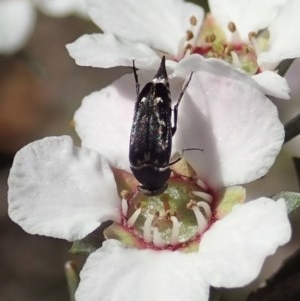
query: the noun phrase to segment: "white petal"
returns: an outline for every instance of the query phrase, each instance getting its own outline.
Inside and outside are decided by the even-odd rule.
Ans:
[[[9,54],[13,53],[19,50],[24,46],[32,32],[33,31],[36,19],[36,14],[34,9],[30,1],[22,0],[2,0],[0,3],[0,53]]]
[[[268,95],[283,99],[290,99],[290,89],[285,78],[272,71],[265,71],[258,74],[252,76],[252,77],[260,86],[263,92],[267,95]]]
[[[300,17],[299,19],[300,11],[300,2],[297,0],[290,0],[286,6],[282,9],[279,15],[272,23],[269,27],[270,37],[270,47],[269,51],[261,54],[258,58],[259,64],[270,63],[277,63],[284,59],[291,58],[300,57],[300,44],[299,35]]]
[[[129,41],[117,39],[113,34],[92,34],[90,35],[83,35],[74,42],[66,45],[68,51],[71,57],[75,59],[76,63],[81,66],[88,66],[104,68],[108,68],[118,66],[132,66],[133,59],[135,59],[136,68],[149,68],[154,62],[159,60],[158,56],[148,45],[141,43],[134,43]]]
[[[140,300],[147,301],[163,301],[167,300],[178,301],[186,300],[193,301],[208,301],[209,287],[203,280],[200,272],[195,265],[197,254],[186,254],[178,252],[146,250],[140,250],[123,247],[119,242],[113,240],[109,240],[103,243],[102,248],[90,255],[80,274],[81,281],[75,296],[77,301],[117,301],[121,300],[126,301]]]
[[[199,254],[200,264],[203,274],[208,282],[212,285],[218,287],[233,287],[244,286],[256,278],[260,271],[266,257],[273,254],[279,246],[283,245],[289,241],[291,234],[290,224],[287,216],[286,207],[283,199],[276,202],[270,199],[265,198],[261,198],[242,205],[236,205],[230,214],[223,219],[216,222],[204,235],[200,243]]]
[[[47,14],[51,16],[58,17],[63,17],[73,13],[75,13],[81,16],[86,17],[88,16],[87,11],[85,0],[35,0],[36,5],[38,6],[40,10]]]
[[[256,31],[266,28],[277,15],[282,7],[290,0],[250,0],[252,1],[244,0],[209,0],[209,6],[213,16],[214,16],[222,27],[222,28],[226,29],[226,32],[229,38],[231,33],[227,30],[227,26],[230,21],[234,22],[241,36],[244,41],[248,41],[248,32]]]
[[[106,33],[112,33],[122,38],[132,41],[145,43],[156,49],[175,55],[177,54],[179,44],[182,38],[185,38],[186,31],[190,26],[189,20],[191,16],[196,16],[200,25],[202,22],[204,11],[197,5],[180,0],[164,0],[163,6],[161,0],[141,0],[137,1],[133,0],[109,0],[87,0],[90,15],[93,21]]]
[[[129,74],[122,77],[100,91],[92,93],[84,98],[81,106],[76,112],[74,118],[76,131],[80,138],[83,146],[97,151],[105,156],[113,167],[130,171],[129,162],[129,147],[130,133],[133,121],[134,107],[136,99],[136,93],[134,75]],[[141,90],[144,85],[152,79],[155,73],[153,70],[139,70],[138,75]],[[177,79],[170,81],[172,94],[176,100],[177,95],[180,91],[180,86]]]
[[[201,176],[208,176],[210,181],[227,186],[249,182],[261,177],[265,174],[272,165],[282,145],[284,135],[283,127],[278,118],[277,110],[273,103],[262,93],[255,82],[249,76],[234,69],[229,65],[219,60],[204,59],[199,56],[190,57],[195,70],[202,70],[194,74],[179,108],[178,130],[174,137],[174,146],[179,151],[185,148],[198,148],[203,149],[203,153],[195,151],[188,151],[184,153],[185,157],[198,172]],[[177,66],[175,73],[180,69],[185,62],[181,61]]]
[[[67,239],[71,241],[82,238],[98,227],[102,222],[110,219],[116,221],[120,220],[119,211],[120,201],[117,193],[113,175],[105,159],[95,152],[74,146],[71,138],[67,136],[60,137],[49,137],[34,142],[26,146],[17,153],[8,179],[9,188],[8,197],[10,218],[17,223],[26,231],[32,234],[38,234]]]
[[[76,130],[82,142],[83,146],[97,151],[105,156],[109,161],[112,166],[129,171],[129,161],[128,157],[130,133],[133,118],[135,99],[135,84],[133,75],[131,74],[122,77],[109,86],[84,98],[81,106],[76,112],[74,117]]]

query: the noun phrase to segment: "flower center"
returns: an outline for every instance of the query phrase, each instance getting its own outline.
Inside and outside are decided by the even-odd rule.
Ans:
[[[231,33],[231,38],[228,40],[221,28],[214,20],[212,16],[208,14],[203,23],[200,31],[198,22],[195,17],[190,17],[190,27],[187,31],[185,42],[183,46],[183,56],[195,53],[208,58],[216,58],[221,59],[243,70],[251,75],[261,72],[260,68],[257,62],[257,57],[264,46],[262,43],[266,44],[266,36],[260,36],[259,39],[255,32],[250,32],[248,35],[248,41],[246,42],[241,39],[235,23],[231,22],[228,23],[228,29]]]
[[[137,190],[131,194],[123,191],[122,196],[122,225],[138,240],[140,245],[144,248],[161,249],[168,249],[175,250],[186,247],[192,242],[199,241],[200,237],[209,227],[215,219],[214,212],[214,195],[201,180],[194,180],[180,176],[176,174],[169,179],[167,191],[159,196],[146,196]]]

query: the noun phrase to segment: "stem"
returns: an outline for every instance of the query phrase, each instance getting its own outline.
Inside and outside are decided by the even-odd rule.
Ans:
[[[296,137],[296,136],[300,134],[300,113],[286,123],[284,126],[285,132],[285,136],[284,143],[285,143],[291,140]]]
[[[65,275],[66,275],[69,292],[70,297],[70,301],[75,301],[75,292],[78,286],[79,282],[79,276],[77,264],[73,261],[70,261],[66,262],[64,267],[65,271]]]

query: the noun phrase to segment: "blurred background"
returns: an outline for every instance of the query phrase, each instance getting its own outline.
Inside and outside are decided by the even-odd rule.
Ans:
[[[70,258],[68,251],[70,244],[60,240],[26,234],[19,226],[10,221],[7,215],[7,177],[15,152],[23,146],[32,141],[46,136],[67,134],[72,136],[75,142],[80,143],[71,125],[72,118],[75,111],[80,105],[82,98],[94,91],[102,88],[122,74],[125,70],[105,70],[90,68],[78,67],[68,55],[64,44],[72,42],[84,33],[100,32],[98,28],[86,18],[73,15],[62,17],[52,17],[37,11],[37,17],[34,29],[26,43],[25,47],[15,53],[0,55],[0,301],[7,301],[64,301],[68,300],[67,284],[64,275],[64,262]]]
[[[78,67],[68,54],[64,45],[73,41],[84,33],[100,32],[98,28],[84,15],[78,16],[70,14],[66,16],[55,17],[36,11],[37,15],[34,28],[26,41],[25,46],[10,53],[0,54],[0,301],[64,301],[68,300],[67,284],[64,275],[64,263],[72,257],[68,252],[70,244],[60,240],[26,234],[20,227],[10,221],[7,215],[7,177],[15,152],[23,146],[32,141],[49,135],[71,135],[76,143],[81,144],[71,125],[72,118],[75,111],[80,105],[82,98],[86,95],[105,86],[126,72],[125,68],[105,70],[94,68]],[[267,177],[250,185],[251,196],[255,197],[264,191],[264,195],[271,195],[282,190],[299,191],[299,184],[296,166],[300,161],[293,158],[300,153],[300,141],[298,137],[286,145],[283,152]],[[286,121],[300,112],[300,60],[296,60],[286,76],[292,90],[292,101],[273,101],[278,105],[281,121]],[[278,256],[268,260],[262,278],[268,277],[279,266],[283,258],[291,254],[299,248],[300,226],[300,214],[293,216],[293,240],[289,245],[278,252]],[[244,294],[239,290],[235,290],[224,294],[224,299],[233,300],[231,296]]]

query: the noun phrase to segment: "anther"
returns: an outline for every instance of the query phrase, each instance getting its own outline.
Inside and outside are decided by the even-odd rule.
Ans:
[[[230,21],[227,26],[228,30],[233,33],[236,31],[236,26],[234,22]]]
[[[212,202],[213,198],[210,194],[200,191],[192,191],[191,193],[194,195],[203,199],[210,203]]]
[[[250,42],[253,38],[256,38],[256,32],[253,31],[248,33],[248,38]]]
[[[191,30],[187,30],[186,33],[186,40],[189,41],[193,39],[194,35],[192,31]]]
[[[195,201],[191,199],[187,204],[187,206],[186,204],[187,209],[191,209],[195,206],[197,205],[196,201]]]
[[[189,22],[190,20],[190,24],[193,26],[196,26],[197,24],[197,18],[195,16],[191,16]]]
[[[131,216],[128,220],[127,223],[130,227],[132,227],[138,218],[141,213],[142,208],[138,208]]]

